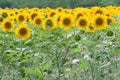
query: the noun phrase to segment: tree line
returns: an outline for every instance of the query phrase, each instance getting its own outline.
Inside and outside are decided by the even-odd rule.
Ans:
[[[55,8],[59,7],[68,8],[82,7],[86,7],[99,6],[109,6],[107,5],[119,6],[120,4],[120,0],[0,0],[0,7],[3,8],[9,7],[10,8],[16,8],[14,7],[18,8],[22,8],[27,7],[31,8],[35,7],[42,8],[48,7]]]

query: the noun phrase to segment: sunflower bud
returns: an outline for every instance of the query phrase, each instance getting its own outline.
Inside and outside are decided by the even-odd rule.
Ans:
[[[77,42],[78,41],[82,38],[78,35],[75,35],[74,38]]]
[[[8,16],[7,12],[3,12],[2,15],[3,18],[7,18]]]
[[[107,34],[107,36],[113,36],[113,31],[108,31]]]

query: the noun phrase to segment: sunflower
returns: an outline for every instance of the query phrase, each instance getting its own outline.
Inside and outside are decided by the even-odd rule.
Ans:
[[[95,26],[97,30],[105,29],[107,24],[107,21],[106,16],[102,15],[96,15],[93,20],[93,26]]]
[[[31,9],[34,11],[38,11],[40,9],[36,7],[35,7]]]
[[[65,29],[71,29],[69,28],[73,27],[74,23],[74,19],[73,19],[72,15],[68,14],[67,15],[65,14],[64,13],[62,17],[61,15],[60,22],[60,27],[64,28]]]
[[[46,30],[51,30],[55,28],[56,28],[56,21],[53,21],[52,18],[49,18],[45,19],[45,20],[43,24],[43,29]]]
[[[29,20],[31,23],[35,20],[33,19],[38,16],[38,12],[36,11],[37,12],[33,11],[35,12],[32,11],[29,16]]]
[[[56,15],[54,19],[56,22],[58,27],[59,25],[60,27],[60,19],[62,15],[59,13],[57,14]]]
[[[63,12],[64,9],[61,7],[59,7],[55,10],[58,12]]]
[[[77,20],[76,25],[78,28],[86,29],[89,25],[89,21],[87,17],[81,17]]]
[[[107,24],[110,25],[110,23],[114,23],[115,19],[114,18],[109,16],[108,18],[107,16]]]
[[[33,24],[36,26],[41,26],[43,22],[43,18],[39,16],[40,17],[36,17],[34,20]]]
[[[18,14],[16,19],[18,23],[24,23],[26,20],[26,15],[22,13]]]
[[[79,18],[84,16],[84,13],[79,11],[78,11],[74,13],[75,15],[75,20],[79,19]]]
[[[95,14],[103,14],[103,12],[101,8],[99,10],[98,8],[95,12]]]
[[[104,8],[97,7],[93,7],[92,10],[95,15],[99,14],[102,15],[100,14],[105,14],[106,9]]]
[[[20,13],[19,8],[18,10],[17,8],[13,10],[16,15],[18,15]]]
[[[79,18],[84,16],[84,14],[82,10],[80,9],[79,11],[77,10],[74,12],[75,20],[79,19]]]
[[[14,12],[13,11],[12,9],[10,12],[9,10],[9,19],[15,20],[16,17]]]
[[[3,18],[7,18],[8,17],[8,13],[7,12],[3,12],[2,15]]]
[[[14,29],[14,25],[12,21],[8,20],[5,20],[2,24],[2,26],[1,27],[4,32],[10,32]]]
[[[89,26],[86,27],[88,28],[86,28],[88,32],[95,32],[96,31],[96,27],[94,27],[90,22]]]
[[[112,16],[111,12],[110,11],[106,11],[105,14],[107,17]]]
[[[56,14],[55,10],[51,10],[48,15],[48,17],[54,17]]]
[[[18,38],[23,39],[28,39],[29,38],[31,33],[31,29],[25,24],[23,24],[19,25],[20,26],[16,29],[15,34],[16,34]]]

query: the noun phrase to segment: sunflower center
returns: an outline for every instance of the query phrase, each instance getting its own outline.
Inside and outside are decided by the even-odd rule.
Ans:
[[[107,14],[105,15],[109,17],[110,15],[111,14]]]
[[[15,14],[17,15],[18,13],[16,10]]]
[[[71,21],[69,20],[71,19],[65,18],[63,21],[64,26],[65,25],[69,25]]]
[[[47,28],[51,28],[53,24],[51,20],[47,20],[46,23]]]
[[[111,19],[107,19],[107,23],[108,25],[112,22]]]
[[[96,20],[96,24],[99,26],[103,24],[103,19],[99,18]]]
[[[55,14],[53,11],[50,15],[50,17],[53,17]]]
[[[2,12],[2,17],[6,18],[8,15],[5,11],[3,14]]]
[[[58,9],[59,12],[63,11],[61,10],[63,9]]]
[[[41,20],[40,19],[36,19],[35,22],[37,24],[41,24]]]
[[[33,15],[32,13],[31,19],[34,20],[34,18],[38,15],[34,13]]]
[[[11,28],[11,23],[10,22],[6,22],[5,25],[6,28],[9,29]]]
[[[77,19],[81,16],[83,16],[82,13],[80,13],[77,15]]]
[[[27,31],[26,28],[21,28],[19,33],[21,33],[19,34],[23,36],[26,35]]]
[[[60,21],[60,17],[58,17],[57,20],[58,23]]]
[[[15,15],[11,13],[10,16],[14,16]]]
[[[90,23],[89,28],[90,30],[94,29],[93,25],[91,24]]]
[[[24,16],[20,15],[19,18],[20,21],[23,21],[24,20]]]
[[[80,20],[79,23],[81,26],[85,26],[86,25],[86,21],[84,20]]]
[[[94,13],[97,14],[101,14],[104,13],[100,10],[98,10]]]

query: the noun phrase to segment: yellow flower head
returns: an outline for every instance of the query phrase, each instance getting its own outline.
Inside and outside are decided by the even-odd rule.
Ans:
[[[96,27],[94,27],[90,22],[89,26],[86,27],[88,28],[86,28],[88,32],[95,32],[96,31]]]
[[[107,18],[107,24],[110,25],[110,23],[114,23],[115,21],[116,20],[112,17],[110,16],[108,17]]]
[[[18,38],[23,39],[28,39],[29,38],[31,33],[31,29],[29,27],[28,28],[26,24],[23,24],[19,25],[20,26],[16,29],[15,34],[16,34]]]
[[[43,23],[43,18],[39,16],[35,17],[33,24],[36,26],[41,26]]]
[[[60,21],[60,27],[61,27],[65,29],[71,29],[69,28],[73,27],[74,23],[74,20],[72,15],[70,14],[63,14],[63,16],[61,16]]]
[[[13,22],[9,20],[6,20],[3,22],[1,27],[4,32],[11,32],[14,28],[14,23]]]
[[[84,28],[84,29],[88,27],[89,25],[89,21],[87,17],[80,17],[77,21],[76,26],[79,28]]]
[[[62,15],[63,14],[57,13],[54,19],[56,22],[58,27],[59,25],[60,27],[60,19]]]
[[[55,10],[58,12],[63,12],[65,10],[61,7],[59,7]]]
[[[39,15],[37,11],[32,12],[34,11],[32,11],[29,16],[29,20],[32,24],[36,16],[37,17]]]
[[[56,15],[56,11],[55,10],[51,10],[48,14],[48,17],[54,17]]]
[[[27,19],[25,14],[21,13],[17,15],[17,19],[18,23],[22,23],[26,21],[26,19]]]
[[[84,16],[85,15],[82,10],[77,11],[79,10],[75,11],[74,12],[75,20],[79,19],[79,18]]]
[[[55,28],[56,28],[56,21],[52,21],[54,20],[52,18],[48,18],[44,20],[43,27],[44,30],[51,30]]]
[[[97,29],[98,30],[105,29],[107,25],[107,21],[106,16],[102,15],[96,15],[93,20],[93,27],[94,25]]]

